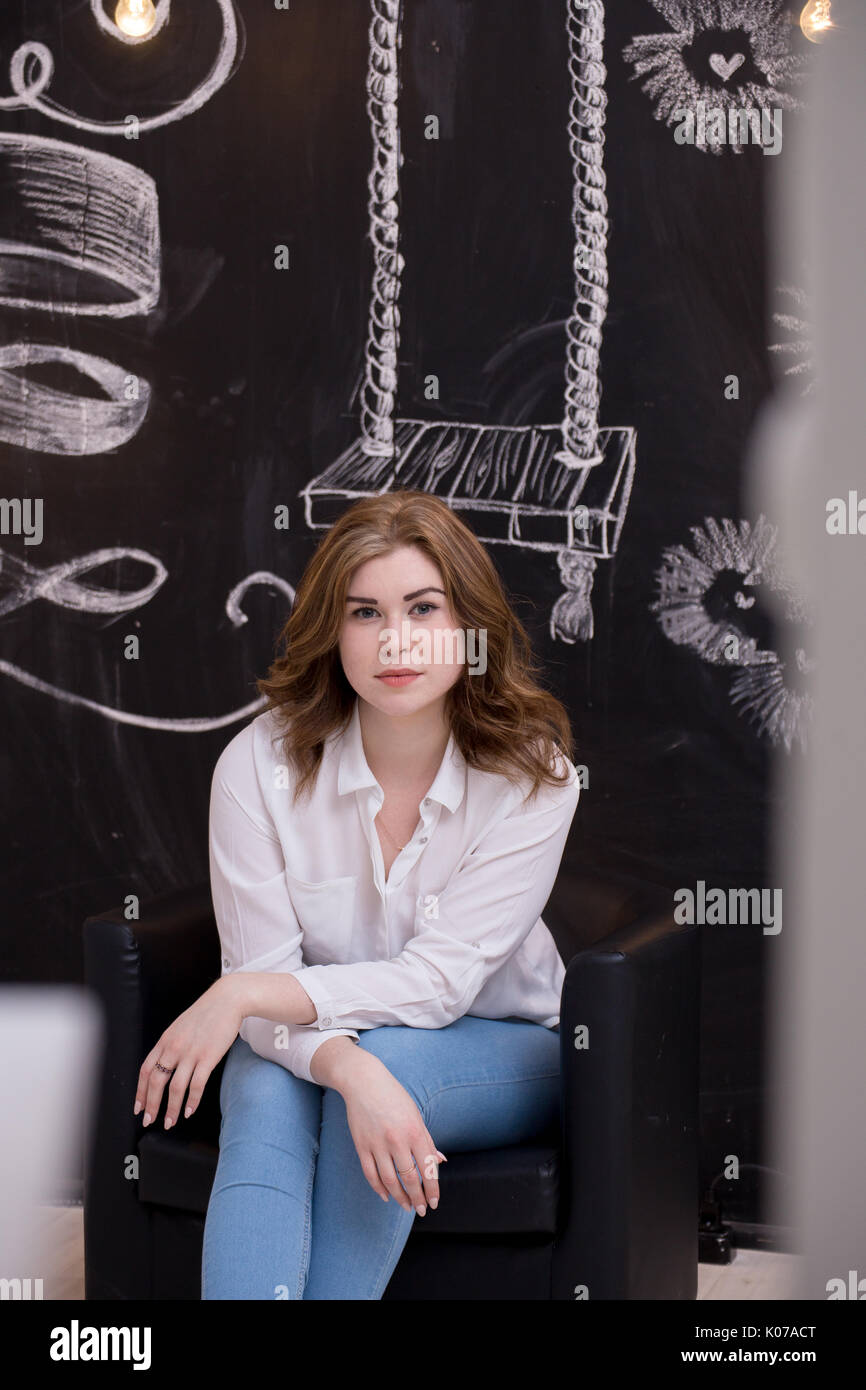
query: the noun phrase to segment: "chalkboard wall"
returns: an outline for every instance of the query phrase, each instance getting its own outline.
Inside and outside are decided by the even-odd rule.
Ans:
[[[369,7],[357,0],[178,4],[144,43],[114,33],[98,0],[11,0],[0,17],[0,444],[3,498],[42,500],[42,536],[26,537],[27,508],[7,507],[0,576],[3,977],[18,980],[80,980],[82,919],[122,901],[206,879],[208,782],[218,753],[249,716],[302,569],[352,477],[369,476],[377,456],[360,454],[365,371],[389,343],[368,341],[376,223],[390,190],[368,187],[374,137],[367,110]],[[778,586],[771,519],[747,515],[740,500],[743,451],[760,403],[785,371],[808,390],[807,308],[793,266],[787,287],[765,283],[764,187],[772,152],[758,143],[687,139],[675,108],[753,103],[796,123],[807,45],[775,0],[731,7],[695,0],[599,0],[373,0],[386,77],[390,23],[399,9],[399,321],[393,415],[432,480],[447,448],[452,472],[488,447],[495,464],[453,494],[480,525],[555,692],[568,706],[587,779],[569,844],[567,862],[683,887],[767,887],[770,755],[799,758],[808,727],[808,655],[794,674],[781,667],[761,587]],[[763,987],[774,936],[752,923],[703,927],[702,1185],[735,1153],[743,1165],[762,1164]],[[585,468],[549,462],[578,354],[567,330],[580,286],[604,324],[599,357],[576,383],[600,432],[602,460]],[[584,101],[603,90],[606,224],[575,202],[573,77]],[[760,1167],[722,1184],[728,1217],[762,1219]],[[576,572],[562,558],[574,485],[591,504],[588,528],[573,535]],[[603,89],[591,45],[605,21]],[[575,457],[587,460],[595,436],[584,428]],[[545,468],[517,475],[529,449]],[[25,43],[32,47],[9,75],[8,58]]]

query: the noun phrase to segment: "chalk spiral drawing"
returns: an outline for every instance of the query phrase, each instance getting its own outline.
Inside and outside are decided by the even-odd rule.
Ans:
[[[37,567],[0,551],[0,587],[6,579],[11,585],[10,592],[0,599],[0,617],[38,599],[46,599],[64,608],[103,614],[126,612],[149,601],[167,578],[168,572],[160,561],[145,551],[122,547],[100,550],[42,571]],[[30,688],[52,696],[60,702],[83,707],[117,723],[166,732],[201,733],[224,727],[262,710],[267,700],[262,697],[220,716],[179,718],[149,716],[112,707],[71,692],[44,680],[10,662],[0,659],[0,671]],[[147,586],[133,592],[79,584],[76,577],[111,561],[125,558],[141,561],[154,567],[154,577]],[[226,615],[236,629],[248,621],[239,604],[252,585],[270,585],[286,595],[291,608],[296,591],[287,581],[267,571],[257,571],[244,579],[230,591],[225,604]]]
[[[635,37],[623,50],[623,57],[635,67],[632,79],[647,78],[640,88],[655,101],[654,117],[670,127],[680,122],[683,108],[695,113],[699,102],[706,108],[721,107],[727,112],[732,106],[789,109],[803,106],[785,87],[804,78],[805,59],[789,52],[790,27],[783,0],[650,0],[671,28],[667,31]],[[705,139],[699,125],[694,147],[719,155],[722,147],[716,139]],[[739,154],[748,136],[735,122],[729,145]]]
[[[808,312],[808,300],[804,291],[792,285],[780,285],[776,287],[777,294],[791,295],[799,312],[773,312],[771,320],[789,335],[784,342],[770,344],[768,350],[786,358],[789,362],[783,369],[784,375],[804,377],[805,381],[801,392],[803,396],[811,394],[815,384],[813,373],[814,363],[812,355],[811,325],[805,316]]]
[[[808,725],[813,709],[813,696],[799,688],[800,677],[809,675],[815,665],[801,645],[794,648],[795,675],[793,679],[778,654],[749,633],[745,614],[755,607],[758,587],[765,585],[780,597],[786,621],[811,626],[814,614],[786,578],[777,544],[777,531],[762,515],[757,522],[705,519],[704,526],[691,527],[692,549],[680,544],[666,549],[655,577],[658,597],[650,606],[666,636],[676,644],[691,647],[704,662],[736,671],[729,693],[733,705],[761,733],[790,752],[796,739],[806,747]]]
[[[36,135],[0,132],[0,268],[0,304],[9,308],[114,318],[148,314],[157,305],[162,281],[157,187],[148,174],[126,161],[88,148]],[[20,448],[67,455],[100,454],[128,442],[139,430],[151,401],[150,383],[103,358],[52,343],[18,342],[0,347],[0,439]],[[110,546],[44,569],[0,550],[0,618],[42,598],[68,610],[117,615],[147,604],[169,576],[164,564],[144,550]],[[0,109],[30,108],[87,132],[129,135],[129,122],[92,122],[41,96],[53,76],[53,55],[43,43],[24,43],[12,56],[9,78],[16,97],[0,98]],[[227,726],[263,708],[264,697],[217,717],[161,718],[114,708],[61,688],[6,660],[0,660],[0,672],[63,703],[85,707],[114,722],[162,731],[199,733]],[[237,25],[232,0],[216,0],[224,22],[219,54],[209,76],[188,99],[156,117],[136,121],[138,133],[175,121],[199,108],[227,81],[237,50]],[[81,576],[107,563],[127,559],[150,565],[154,573],[149,583],[134,591],[82,584]],[[109,398],[78,395],[53,388],[26,374],[27,367],[50,362],[68,365],[101,386]],[[248,622],[240,605],[249,587],[268,583],[294,602],[294,589],[287,581],[266,571],[255,571],[234,587],[226,598],[225,611],[235,629]],[[119,31],[99,0],[89,0],[92,12],[102,30],[126,43],[140,41]],[[154,35],[169,19],[170,0],[158,0]],[[79,293],[81,271],[93,288],[85,300]],[[69,292],[56,294],[66,269]]]
[[[129,136],[131,120],[99,121],[86,118],[43,95],[53,77],[54,59],[51,50],[41,42],[27,41],[15,50],[10,61],[9,78],[14,96],[0,97],[0,109],[31,109],[59,122],[71,125],[80,130],[103,135]],[[185,100],[175,104],[159,115],[134,119],[137,132],[150,130],[179,120],[202,107],[230,78],[238,46],[238,26],[234,0],[214,0],[221,14],[222,28],[216,59],[208,75]],[[127,44],[135,44],[151,39],[168,20],[170,12],[170,0],[156,0],[156,22],[147,36],[131,36],[124,33],[106,13],[104,0],[90,0],[90,8],[97,25],[113,38]]]
[[[603,63],[604,7],[602,0],[565,0],[570,90],[567,133],[572,165],[572,199],[574,302],[566,327],[564,418],[560,424],[516,427],[394,418],[400,326],[399,290],[405,263],[399,249],[399,92],[400,0],[372,0],[366,90],[373,153],[368,185],[369,232],[374,260],[360,407],[360,437],[304,489],[306,523],[313,529],[328,527],[345,501],[400,488],[420,489],[441,496],[475,531],[481,541],[556,553],[565,590],[551,613],[550,635],[570,643],[593,638],[591,595],[597,561],[615,555],[626,513],[635,470],[635,430],[629,426],[598,428],[600,339],[608,305],[606,180],[603,165],[606,69]]]

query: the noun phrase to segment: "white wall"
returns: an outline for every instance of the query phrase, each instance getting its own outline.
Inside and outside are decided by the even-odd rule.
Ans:
[[[839,30],[811,52],[813,76],[804,91],[808,107],[788,121],[777,169],[771,171],[771,229],[769,288],[790,278],[802,263],[809,267],[816,382],[814,397],[801,398],[799,386],[778,392],[754,439],[747,506],[778,523],[792,578],[815,605],[809,655],[815,659],[816,706],[807,759],[778,754],[775,783],[784,812],[774,830],[777,884],[783,887],[784,928],[773,941],[768,1041],[773,1092],[767,1161],[794,1179],[777,1185],[775,1220],[796,1226],[804,1259],[799,1298],[827,1299],[827,1281],[856,1271],[866,1298],[866,762],[866,535],[831,536],[826,531],[826,501],[854,489],[866,499],[866,354],[863,347],[866,316],[866,7],[861,0],[833,0],[832,13]]]

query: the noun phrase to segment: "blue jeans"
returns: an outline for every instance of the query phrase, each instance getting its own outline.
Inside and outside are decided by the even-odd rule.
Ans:
[[[221,1120],[219,1159],[206,1217],[202,1261],[202,1299],[381,1300],[416,1220],[424,1220],[391,1198],[385,1204],[364,1176],[347,1121],[345,1101],[338,1091],[302,1080],[277,1063],[262,1058],[239,1036],[227,1054],[220,1088]],[[360,1032],[360,1046],[377,1056],[413,1098],[437,1147],[445,1154],[505,1146],[529,1140],[559,1120],[560,1033],[524,1020],[492,1020],[466,1015],[440,1030],[387,1025]],[[439,1206],[449,1200],[444,1188]]]

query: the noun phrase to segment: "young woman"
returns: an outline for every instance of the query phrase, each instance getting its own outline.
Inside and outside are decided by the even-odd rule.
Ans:
[[[188,1087],[190,1114],[223,1054],[219,1161],[206,1217],[202,1271],[203,1299],[381,1299],[415,1221],[438,1203],[442,1153],[517,1144],[556,1124],[559,1104],[559,1011],[564,965],[539,914],[550,895],[579,796],[570,726],[563,705],[537,685],[526,633],[507,603],[496,569],[481,543],[444,502],[426,493],[406,490],[360,500],[348,509],[322,539],[299,585],[268,679],[257,682],[269,706],[227,744],[214,769],[210,810],[211,886],[222,951],[222,977],[160,1037],[141,1069],[136,1107],[155,1117],[169,1076],[166,1127],[177,1120]]]

